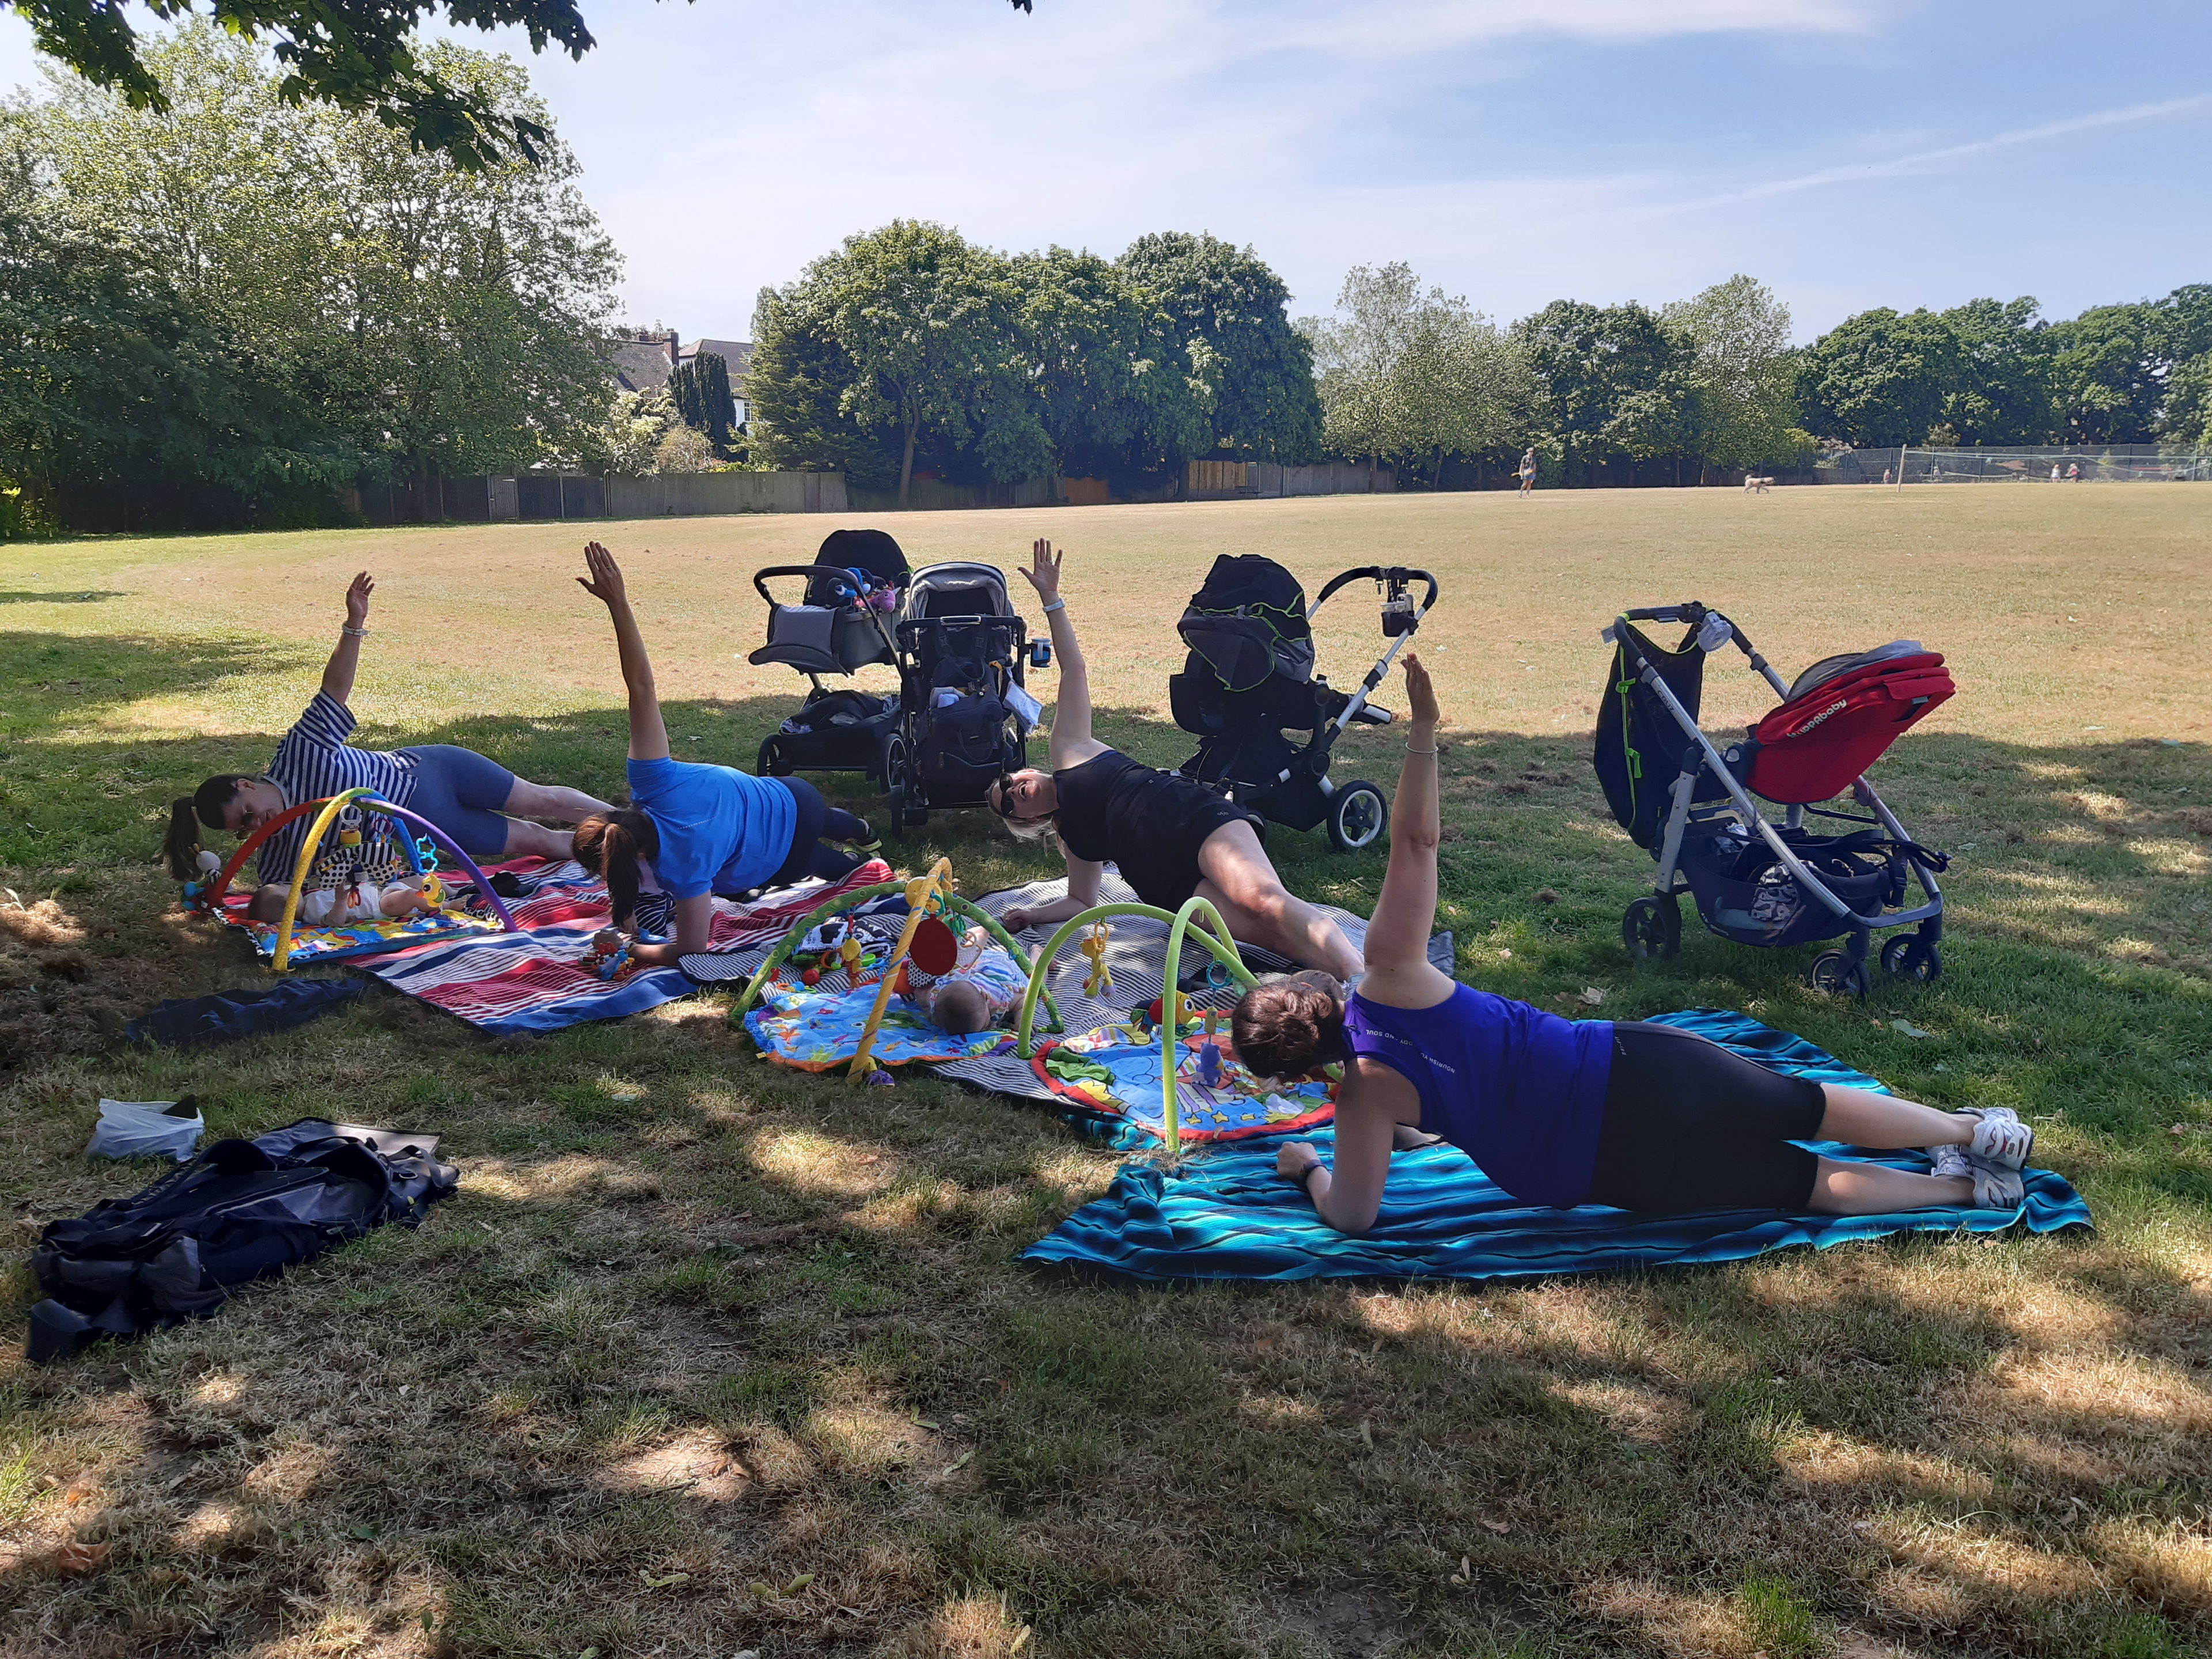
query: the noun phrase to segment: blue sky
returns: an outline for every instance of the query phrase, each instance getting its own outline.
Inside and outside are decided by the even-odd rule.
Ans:
[[[628,257],[628,314],[696,335],[744,336],[758,287],[783,281],[844,235],[899,216],[937,218],[1001,248],[1059,243],[1113,252],[1147,229],[1201,229],[1257,248],[1289,281],[1299,313],[1328,308],[1347,266],[1397,259],[1503,320],[1558,297],[1662,303],[1742,270],[1777,289],[1807,339],[1855,310],[2034,294],[2051,316],[2212,278],[2212,223],[2203,176],[2212,151],[2212,7],[2160,0],[2126,9],[2010,0],[1036,0],[1033,16],[997,0],[582,0],[600,46],[582,61],[536,59],[536,79],[585,166],[585,189]],[[35,78],[26,26],[0,13],[0,87]]]

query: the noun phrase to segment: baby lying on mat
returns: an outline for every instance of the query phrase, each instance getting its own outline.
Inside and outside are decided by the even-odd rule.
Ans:
[[[951,1036],[981,1033],[997,1024],[1022,999],[1028,980],[1006,949],[994,943],[981,926],[971,927],[964,937],[954,968],[925,985],[915,987],[902,968],[901,994],[932,1023]]]
[[[439,908],[435,896],[426,890],[427,877],[411,876],[381,886],[365,879],[356,879],[339,888],[302,891],[296,915],[298,922],[311,927],[400,917],[416,911],[434,912]],[[286,884],[271,883],[258,887],[246,911],[250,919],[273,923],[281,921],[289,891]]]

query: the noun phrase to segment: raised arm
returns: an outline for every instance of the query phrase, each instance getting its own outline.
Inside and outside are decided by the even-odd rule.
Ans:
[[[1410,716],[1406,757],[1394,803],[1389,857],[1382,887],[1365,936],[1366,973],[1359,986],[1361,995],[1389,1006],[1419,1008],[1434,1006],[1452,994],[1452,981],[1427,961],[1426,946],[1433,926],[1438,892],[1438,847],[1441,836],[1437,734],[1439,713],[1431,679],[1417,655],[1408,653],[1403,660]]]
[[[368,632],[366,619],[374,584],[372,577],[365,571],[356,574],[345,595],[345,620],[339,640],[326,665],[320,686],[324,694],[342,705],[348,704],[355,681],[361,644]]]
[[[1061,555],[1055,555],[1048,540],[1041,538],[1033,543],[1031,567],[1019,568],[1042,600],[1060,675],[1048,750],[1051,768],[1055,770],[1083,763],[1106,747],[1092,737],[1091,697],[1086,665],[1060,592]]]
[[[614,556],[595,540],[584,549],[589,575],[577,578],[580,586],[607,605],[616,629],[621,668],[627,689],[630,731],[629,757],[632,760],[656,760],[669,757],[670,746],[647,653],[627,596],[623,576]]]

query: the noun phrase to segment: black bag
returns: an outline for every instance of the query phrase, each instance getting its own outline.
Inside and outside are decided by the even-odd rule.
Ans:
[[[31,1309],[27,1356],[34,1364],[67,1356],[102,1336],[135,1334],[213,1314],[236,1286],[271,1277],[392,1221],[414,1226],[431,1202],[455,1190],[459,1171],[434,1158],[439,1137],[306,1119],[254,1139],[216,1141],[193,1160],[132,1197],[102,1201],[81,1217],[52,1222],[43,1231],[30,1265],[47,1298]]]
[[[988,781],[1006,769],[1009,755],[1006,732],[1010,713],[1000,697],[986,695],[958,695],[951,702],[930,709],[927,736],[919,761],[926,778],[964,786]]]

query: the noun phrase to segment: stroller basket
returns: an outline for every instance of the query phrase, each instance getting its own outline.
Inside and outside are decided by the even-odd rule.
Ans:
[[[1624,612],[1603,634],[1615,653],[1602,696],[1593,763],[1617,821],[1660,865],[1653,894],[1630,905],[1621,931],[1632,956],[1673,956],[1680,948],[1679,893],[1686,888],[1707,930],[1739,943],[1771,949],[1841,938],[1845,946],[1816,958],[1810,976],[1820,988],[1865,993],[1871,984],[1866,960],[1871,931],[1917,925],[1881,951],[1881,965],[1893,975],[1926,981],[1940,974],[1942,897],[1935,878],[1948,867],[1945,856],[1917,843],[1863,775],[1897,738],[1955,692],[1942,657],[1911,640],[1822,660],[1786,685],[1733,621],[1698,603]],[[1782,702],[1723,752],[1698,724],[1705,658],[1733,643]],[[1671,650],[1634,627],[1636,621],[1681,622],[1689,630]],[[1806,812],[1868,827],[1838,835],[1814,835],[1803,823]],[[1848,791],[1865,816],[1816,806]],[[1786,808],[1779,824],[1760,812],[1759,799]],[[1925,902],[1908,908],[1908,886],[1917,880]]]

